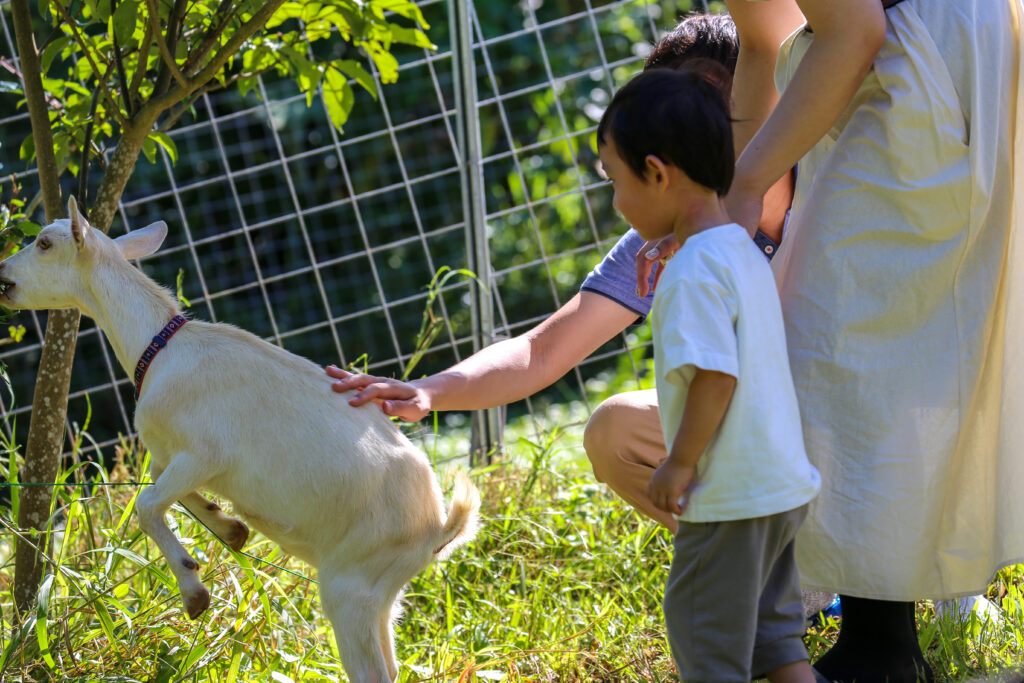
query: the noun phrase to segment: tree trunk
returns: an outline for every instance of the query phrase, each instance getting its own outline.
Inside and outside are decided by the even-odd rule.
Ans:
[[[64,436],[68,389],[80,315],[77,310],[50,312],[38,372],[26,450],[23,480],[37,482],[55,482]],[[29,110],[45,213],[48,222],[64,216],[48,113],[41,77],[38,53],[31,25],[31,14],[26,0],[11,0],[11,7],[27,105]],[[25,487],[20,498],[18,524],[26,537],[17,538],[14,589],[16,609],[23,614],[33,603],[42,577],[43,563],[38,551],[46,547],[44,537],[29,538],[30,530],[45,531],[50,516],[52,487]]]
[[[44,338],[26,447],[23,481],[52,482],[56,479],[64,438],[68,391],[80,317],[79,310],[51,311]],[[108,232],[124,189],[134,169],[145,141],[161,113],[184,99],[215,76],[245,40],[261,28],[285,0],[272,0],[263,5],[232,37],[214,59],[192,79],[188,89],[177,88],[152,100],[128,123],[108,164],[89,217],[90,225],[104,232]],[[41,77],[38,51],[35,43],[27,0],[11,0],[19,56],[36,151],[37,163],[47,223],[64,216],[63,202],[61,198],[49,119]],[[18,539],[16,545],[15,598],[17,610],[23,614],[35,601],[44,566],[39,551],[47,546],[44,538],[32,540]],[[45,531],[50,514],[52,487],[26,487],[21,495],[18,524],[27,536],[31,530]]]
[[[78,309],[50,311],[48,318],[36,384],[22,476],[22,480],[34,482],[55,482],[59,466],[59,456],[63,448],[68,391],[80,317]],[[18,611],[23,614],[33,605],[43,572],[44,564],[39,552],[47,547],[44,535],[39,535],[33,540],[18,538],[16,545],[14,594]],[[18,526],[26,533],[30,530],[46,531],[51,508],[52,488],[43,486],[32,486],[21,490]]]

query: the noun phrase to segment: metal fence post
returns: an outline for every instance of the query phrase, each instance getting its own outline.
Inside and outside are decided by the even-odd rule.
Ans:
[[[477,275],[480,284],[471,284],[471,305],[473,348],[474,352],[493,342],[495,326],[493,308],[491,267],[486,224],[475,66],[473,48],[472,0],[448,0],[452,40],[453,70],[456,110],[456,116],[466,242],[467,268]],[[489,462],[492,454],[501,450],[501,429],[498,409],[474,411],[472,418],[472,443],[471,464]]]

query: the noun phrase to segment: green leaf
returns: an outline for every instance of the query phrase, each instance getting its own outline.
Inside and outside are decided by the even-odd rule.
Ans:
[[[286,2],[273,14],[264,27],[268,30],[275,28],[289,19],[296,19],[302,16],[303,8],[303,3],[299,2]]]
[[[22,143],[19,150],[19,156],[20,160],[31,161],[35,156],[34,137],[30,134]]]
[[[418,6],[409,0],[374,0],[373,4],[379,7],[383,10],[392,12],[398,15],[412,20],[425,29],[429,29],[429,25],[426,21],[421,11]]]
[[[412,45],[426,49],[433,50],[437,49],[424,32],[418,29],[402,27],[394,24],[389,24],[392,36],[394,41]]]
[[[155,142],[150,135],[143,143],[142,150],[144,155],[151,164],[156,162],[156,157],[157,147]]]
[[[397,82],[398,77],[398,63],[396,58],[382,47],[378,47],[375,49],[371,49],[370,54],[380,73],[381,83],[386,84]]]
[[[371,74],[358,61],[352,60],[338,60],[332,64],[350,78],[354,79],[368,92],[376,99],[377,97],[377,90],[376,83]]]
[[[258,81],[257,77],[253,76],[251,77],[246,77],[240,78],[237,82],[239,93],[242,97],[244,97],[256,88]]]
[[[178,157],[176,145],[173,140],[168,134],[161,131],[153,131],[148,136],[147,140],[153,140],[165,150],[171,158],[172,164],[176,164]],[[154,150],[154,159],[150,159],[151,162],[155,160],[155,148]]]
[[[38,234],[41,230],[42,226],[31,221],[22,221],[15,226],[15,229],[19,230],[24,236],[33,236]]]
[[[106,23],[110,18],[110,4],[109,0],[99,0],[95,1],[87,1],[86,4],[92,8],[95,19],[101,22]],[[127,0],[122,0],[120,1],[124,2]],[[126,1],[130,2],[133,0],[128,0]]]
[[[310,93],[316,89],[320,82],[322,75],[319,69],[302,54],[295,50],[290,48],[285,48],[281,52],[293,66],[295,80],[302,92]]]
[[[209,645],[205,642],[201,640],[197,640],[188,654],[181,668],[184,671],[188,671],[209,651]]]
[[[73,38],[69,36],[61,36],[50,43],[44,50],[40,58],[41,73],[45,75],[49,70],[54,59],[73,42]]]
[[[321,18],[320,14],[323,9],[323,3],[315,2],[307,2],[303,4],[301,16],[301,20],[306,23],[315,21]]]
[[[64,162],[68,160],[70,153],[71,139],[66,129],[62,129],[56,131],[53,136],[54,154],[56,163],[58,167],[63,166]]]
[[[344,74],[335,68],[330,66],[326,69],[323,87],[324,100],[332,123],[340,133],[352,109],[354,101],[352,90]]]
[[[96,595],[91,589],[89,597],[95,606],[94,614],[99,621],[102,629],[111,643],[118,642],[114,630],[114,623],[109,613],[106,600],[100,595]]]
[[[5,671],[8,662],[17,651],[20,644],[31,631],[35,624],[35,616],[30,616],[25,622],[21,629],[11,629],[11,636],[0,655],[0,671]]]
[[[176,281],[177,298],[185,307],[190,307],[190,301],[184,296],[183,292],[184,270],[179,268]]]
[[[51,590],[53,583],[54,575],[50,574],[44,580],[39,589],[37,597],[36,634],[41,654],[45,662],[52,668],[56,668],[56,663],[53,658],[49,648],[49,640],[47,630],[47,617]]]
[[[131,0],[121,0],[111,19],[113,34],[119,44],[124,46],[130,43],[135,30],[138,11],[138,5]]]

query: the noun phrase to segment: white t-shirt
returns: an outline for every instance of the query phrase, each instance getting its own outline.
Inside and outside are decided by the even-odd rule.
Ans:
[[[665,443],[671,447],[680,425],[689,387],[696,368],[721,372],[737,377],[736,388],[724,420],[697,464],[696,482],[680,520],[691,522],[723,521],[761,517],[794,509],[810,501],[820,489],[820,477],[806,457],[796,396],[789,367],[781,309],[775,283],[769,264],[741,225],[727,224],[692,235],[667,265],[658,285],[652,309],[657,393]]]

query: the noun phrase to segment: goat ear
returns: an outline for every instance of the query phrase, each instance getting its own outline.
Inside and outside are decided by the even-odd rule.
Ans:
[[[167,235],[168,229],[166,223],[162,221],[157,221],[143,228],[139,228],[117,238],[114,241],[126,259],[132,260],[144,257],[156,252]]]
[[[70,221],[72,236],[76,245],[80,248],[84,245],[91,228],[88,223],[78,210],[77,203],[73,195],[68,199],[68,214]]]

